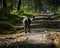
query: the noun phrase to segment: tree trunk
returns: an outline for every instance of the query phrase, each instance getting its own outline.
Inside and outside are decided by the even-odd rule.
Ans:
[[[17,10],[20,10],[21,0],[19,0]]]
[[[2,0],[2,8],[6,8],[6,1],[4,0]]]

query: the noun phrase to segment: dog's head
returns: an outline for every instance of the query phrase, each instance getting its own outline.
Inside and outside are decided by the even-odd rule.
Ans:
[[[30,19],[33,20],[35,19],[35,16],[31,16]]]

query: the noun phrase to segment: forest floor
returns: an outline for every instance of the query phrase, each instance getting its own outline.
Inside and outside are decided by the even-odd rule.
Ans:
[[[29,33],[25,34],[24,32],[22,33],[9,34],[5,35],[0,35],[0,46],[2,46],[7,45],[5,46],[10,45],[13,43],[18,42],[22,44],[22,43],[31,44],[49,44],[53,43],[58,47],[60,47],[60,32],[55,32],[49,31],[51,32],[45,32],[33,33]]]

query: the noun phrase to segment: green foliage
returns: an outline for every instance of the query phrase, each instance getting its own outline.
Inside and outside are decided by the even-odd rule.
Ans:
[[[60,16],[60,7],[58,7],[58,13]]]
[[[12,10],[11,9],[10,14],[18,15],[18,14],[17,10]]]
[[[4,28],[10,27],[9,28],[15,25],[14,24],[14,23],[19,20],[21,20],[25,17],[19,17],[21,16],[16,13],[17,11],[16,10],[12,10],[10,14],[8,9],[8,12],[7,9],[1,9],[0,12],[0,27],[1,29]]]
[[[22,16],[19,16],[24,18],[28,16],[33,14],[33,12],[31,10],[27,9],[21,9],[20,11],[20,15]]]
[[[13,25],[10,23],[5,21],[4,23],[4,21],[0,21],[0,29],[3,29],[6,28],[4,29],[8,28],[12,28]]]
[[[0,10],[0,16],[7,16],[5,15],[9,14],[9,10],[3,8],[1,9]]]
[[[24,9],[24,14],[33,14],[30,10],[26,9],[25,11]]]
[[[7,10],[2,8],[1,10],[0,8],[0,29],[7,28],[11,28],[12,26],[12,24],[8,21],[8,17],[9,11],[8,13],[9,9],[7,12]]]

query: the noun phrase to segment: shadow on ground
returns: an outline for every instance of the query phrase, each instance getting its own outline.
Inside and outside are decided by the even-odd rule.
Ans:
[[[8,45],[0,46],[0,48],[56,48],[55,44],[51,43],[52,44],[26,44],[26,42],[21,44],[20,42],[15,42],[17,43],[13,43],[7,46]]]

